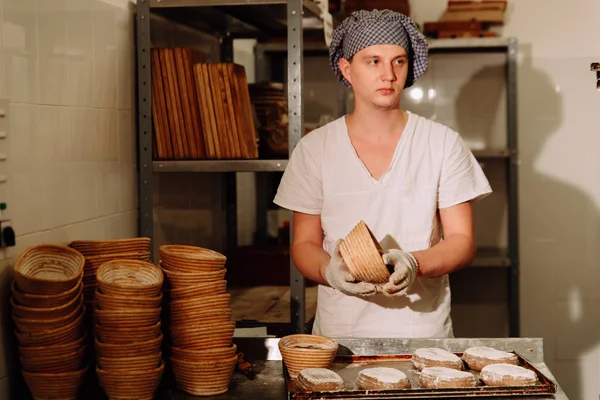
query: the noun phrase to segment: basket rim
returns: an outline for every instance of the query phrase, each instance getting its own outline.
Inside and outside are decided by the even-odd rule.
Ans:
[[[54,295],[45,294],[39,295],[23,292],[18,288],[16,280],[13,280],[11,286],[11,293],[10,298],[11,306],[26,310],[34,310],[55,311],[64,308],[70,304],[82,294],[83,294],[83,285],[79,283],[72,287],[73,288],[61,293]],[[58,306],[52,307],[37,307],[25,306],[19,303],[18,299],[15,297],[14,292],[19,292],[18,296],[23,296],[32,300],[42,300],[37,297],[42,296],[47,298],[52,295],[55,299],[68,293],[70,296],[76,288],[78,290],[71,300]],[[15,303],[13,306],[13,298]],[[13,284],[14,285],[16,289],[13,288]]]
[[[278,341],[278,345],[279,349],[291,350],[295,352],[306,352],[308,353],[318,351],[330,352],[335,351],[339,348],[339,344],[334,339],[324,336],[320,335],[308,334],[291,334],[283,337]],[[322,342],[332,346],[331,348],[323,349],[315,349],[301,348],[291,347],[287,345],[287,342],[295,338],[301,339],[304,338],[316,338]]]
[[[161,365],[158,367],[152,369],[142,370],[127,371],[127,372],[120,370],[113,370],[113,371],[101,369],[98,365],[96,368],[96,371],[98,374],[109,375],[130,376],[133,375],[138,375],[159,373],[165,370],[165,363],[163,357],[161,357]]]
[[[21,253],[15,262],[13,268],[14,275],[19,275],[27,279],[42,282],[48,282],[61,283],[70,281],[77,277],[81,277],[83,274],[83,270],[85,262],[85,257],[78,251],[72,248],[66,246],[53,244],[37,244],[39,245],[34,245],[27,248]],[[21,273],[21,269],[26,258],[36,251],[43,251],[45,250],[49,250],[53,252],[58,252],[60,251],[72,256],[77,259],[77,269],[75,273],[66,279],[56,279],[52,280],[46,279],[42,279]]]
[[[162,268],[148,261],[129,259],[112,259],[102,264],[98,269],[96,273],[96,277],[97,283],[115,288],[124,289],[134,289],[136,288],[143,289],[161,287],[164,282],[164,274]],[[127,268],[129,266],[147,267],[149,269],[157,271],[159,276],[158,280],[149,284],[129,285],[117,284],[108,282],[101,277],[104,271],[117,265]]]
[[[177,258],[185,258],[195,260],[205,260],[226,261],[227,257],[223,254],[214,250],[207,248],[198,246],[170,244],[171,245],[161,245],[159,248],[159,252],[162,256],[163,253],[169,256]],[[182,252],[184,256],[181,256]]]
[[[162,266],[162,262],[161,261],[159,267],[168,278],[170,276],[184,278],[182,277],[205,276],[210,276],[211,274],[217,276],[221,274],[225,274],[222,276],[226,276],[227,270],[223,265],[223,267],[219,267],[209,271],[185,272],[168,270]]]
[[[85,374],[89,368],[89,363],[83,369],[72,371],[57,373],[35,373],[24,371],[21,372],[25,375],[34,378],[40,378],[73,377]]]
[[[208,366],[220,363],[224,364],[236,362],[239,356],[235,353],[232,357],[215,360],[197,361],[183,360],[185,359],[178,358],[171,356],[168,358],[172,361],[170,362],[197,366]]]
[[[9,301],[13,309],[19,309],[25,311],[31,311],[35,313],[43,313],[50,312],[59,311],[66,308],[71,305],[83,294],[83,285],[77,285],[73,288],[78,288],[77,293],[73,297],[73,298],[59,306],[49,307],[33,307],[20,304],[12,292]],[[16,284],[16,280],[14,280],[12,284]],[[26,293],[21,292],[22,295]],[[67,293],[66,291],[62,293]]]
[[[163,299],[163,294],[161,290],[158,295],[154,296],[138,296],[116,295],[108,294],[101,291],[100,287],[96,287],[94,295],[95,297],[115,299],[116,300],[134,300],[132,301],[138,300],[157,301]]]

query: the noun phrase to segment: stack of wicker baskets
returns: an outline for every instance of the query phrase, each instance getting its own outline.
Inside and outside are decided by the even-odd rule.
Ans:
[[[85,256],[85,262],[83,278],[83,286],[84,300],[88,313],[92,315],[94,307],[94,295],[96,287],[96,273],[100,265],[108,261],[118,259],[129,259],[149,261],[150,257],[150,238],[133,238],[109,240],[76,240],[71,242],[70,246],[78,251]]]
[[[232,342],[236,322],[231,320],[232,311],[229,306],[230,294],[226,293],[225,268],[226,257],[219,253],[211,250],[193,246],[166,245],[160,247],[161,266],[170,285],[170,336],[172,341],[171,358],[172,370],[179,388],[192,395],[217,395],[227,392],[237,360],[237,348]]]
[[[26,249],[17,260],[14,266],[15,279],[12,284],[12,295],[10,301],[12,308],[12,316],[15,326],[15,333],[19,346],[19,354],[24,378],[34,398],[77,398],[88,369],[86,335],[83,319],[85,312],[82,294],[82,281],[84,258],[80,253],[68,247],[55,245],[38,245]]]
[[[151,400],[159,384],[165,367],[162,357],[161,346],[163,338],[160,319],[162,295],[163,274],[160,268],[148,262],[137,260],[112,260],[101,265],[97,272],[96,307],[94,314],[96,332],[95,345],[97,365],[96,369],[100,384],[110,399],[119,399],[130,398]]]

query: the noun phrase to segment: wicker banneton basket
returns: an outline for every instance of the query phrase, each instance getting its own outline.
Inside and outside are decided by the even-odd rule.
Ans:
[[[360,281],[375,283],[384,283],[389,279],[390,273],[382,258],[383,250],[364,221],[360,221],[342,241],[339,247],[340,253],[343,259],[354,278]]]
[[[228,391],[228,387],[230,382],[238,359],[237,355],[225,358],[217,358],[212,360],[200,361],[190,361],[179,358],[171,357],[173,371],[179,387],[184,391],[195,396],[212,396],[222,394]]]
[[[21,253],[14,265],[14,273],[17,286],[24,293],[44,295],[54,295],[63,293],[73,289],[81,279],[85,260],[84,256],[75,250],[65,246],[46,244],[42,244],[30,247]]]
[[[154,297],[159,296],[164,279],[164,276],[161,269],[157,266],[148,262],[137,260],[112,260],[105,263],[98,269],[97,276],[97,285],[101,292],[110,295],[122,296],[125,295]]]
[[[100,384],[110,399],[125,399],[152,400],[160,382],[165,367],[164,362],[161,362],[159,367],[151,369],[143,368],[119,369],[106,370],[99,367],[96,368]]]
[[[112,240],[76,240],[71,242],[70,246],[82,253],[85,257],[92,256],[137,252],[148,252],[150,247],[151,239],[144,237],[139,238],[116,239]]]
[[[306,334],[295,334],[282,337],[278,343],[279,349],[286,367],[291,378],[295,379],[300,371],[306,368],[328,368],[335,357],[339,346],[334,340],[323,336]]]

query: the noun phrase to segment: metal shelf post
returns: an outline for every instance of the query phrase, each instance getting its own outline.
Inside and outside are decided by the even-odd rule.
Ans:
[[[304,130],[302,93],[303,83],[303,21],[302,17],[303,11],[303,0],[289,0],[287,4],[288,32],[288,83],[289,141],[289,153],[290,157]],[[305,280],[296,267],[290,254],[290,320],[295,333],[304,333],[305,329]],[[293,228],[293,212],[290,216],[290,238],[292,238]]]
[[[517,38],[511,38],[508,44],[507,57],[507,146],[510,152],[507,168],[508,226],[508,236],[509,256],[511,263],[509,274],[509,335],[513,337],[520,337],[520,308],[519,285],[519,225],[518,202],[518,173],[519,159],[517,131],[517,75]]]
[[[151,86],[150,11],[149,0],[138,0],[136,16],[137,50],[137,72],[138,94],[137,98],[138,130],[138,156],[139,222],[138,227],[139,235],[153,239],[153,162],[152,157],[153,139],[153,131],[151,102],[152,90]],[[154,257],[153,245],[150,247],[152,260]]]

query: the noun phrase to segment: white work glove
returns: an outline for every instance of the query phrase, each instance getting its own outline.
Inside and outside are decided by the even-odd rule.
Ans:
[[[405,295],[410,287],[414,282],[418,274],[419,266],[417,261],[412,254],[403,251],[399,249],[390,249],[381,256],[386,265],[391,265],[394,267],[394,271],[390,276],[387,283],[378,285],[378,290],[384,294],[390,296],[401,296]]]
[[[350,272],[339,252],[339,245],[342,240],[338,240],[331,258],[330,262],[326,268],[324,276],[330,286],[348,295],[365,296],[370,296],[377,293],[377,289],[375,285],[371,283],[357,281]]]

